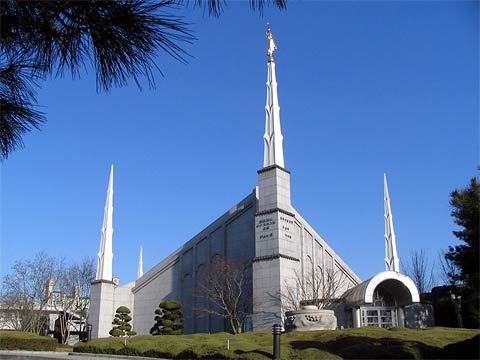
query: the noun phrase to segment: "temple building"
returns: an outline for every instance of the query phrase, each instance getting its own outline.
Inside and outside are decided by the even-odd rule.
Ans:
[[[137,280],[123,286],[112,276],[113,202],[113,164],[110,173],[96,277],[92,284],[89,324],[93,325],[92,338],[107,337],[116,308],[123,305],[132,309],[133,326],[137,334],[148,334],[154,322],[154,311],[162,300],[178,300],[183,305],[185,333],[230,331],[229,324],[221,317],[200,311],[195,293],[200,277],[217,257],[221,257],[230,262],[243,261],[248,263],[248,285],[245,291],[250,301],[246,304],[248,313],[243,331],[271,330],[272,324],[283,323],[292,298],[287,295],[312,282],[316,275],[322,274],[322,285],[326,284],[326,275],[334,285],[328,294],[310,293],[310,299],[297,298],[305,303],[327,304],[334,311],[338,322],[335,327],[384,326],[409,326],[407,307],[419,302],[419,294],[412,280],[400,272],[387,185],[385,177],[385,220],[386,270],[363,282],[338,254],[291,204],[290,173],[284,161],[283,145],[274,54],[276,49],[272,33],[268,27],[266,119],[265,123],[263,167],[258,172],[258,183],[251,192],[209,225],[148,271],[143,272],[142,256],[140,255]]]

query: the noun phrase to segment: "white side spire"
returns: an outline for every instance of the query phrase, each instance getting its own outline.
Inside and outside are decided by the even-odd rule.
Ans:
[[[396,239],[393,223],[393,217],[391,209],[390,200],[387,182],[386,175],[384,172],[384,203],[385,239],[385,247],[386,254],[385,258],[386,270],[391,271],[400,272],[399,259],[397,254]]]
[[[112,281],[112,267],[113,253],[112,248],[113,228],[112,224],[113,220],[113,163],[111,167],[106,202],[104,213],[104,218],[101,233],[100,249],[99,250],[96,276],[96,280],[107,280]]]
[[[280,109],[278,101],[277,85],[275,69],[275,63],[273,57],[273,52],[277,49],[270,28],[269,23],[266,35],[269,43],[269,47],[267,52],[268,60],[267,96],[265,109],[266,111],[266,119],[264,139],[264,167],[275,165],[277,165],[284,168],[283,139],[280,123]]]
[[[143,276],[143,255],[142,246],[140,246],[140,250],[139,259],[137,275],[137,279]]]

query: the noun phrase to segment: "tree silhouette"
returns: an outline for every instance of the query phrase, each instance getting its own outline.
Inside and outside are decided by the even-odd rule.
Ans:
[[[23,146],[22,136],[34,128],[38,129],[46,121],[45,114],[38,110],[35,96],[39,81],[51,76],[58,77],[69,73],[74,78],[78,78],[90,66],[95,70],[98,90],[108,91],[113,87],[126,86],[131,79],[140,87],[140,78],[146,78],[149,86],[154,87],[154,72],[160,72],[156,59],[160,54],[167,55],[184,62],[187,54],[182,47],[182,43],[194,41],[193,37],[182,17],[169,14],[165,11],[175,11],[180,5],[189,1],[179,0],[58,1],[30,1],[8,0],[2,2],[0,9],[0,159],[6,159],[12,151]],[[210,15],[219,16],[227,4],[225,0],[194,0],[195,6],[207,8]],[[262,11],[265,3],[272,3],[282,10],[286,7],[286,0],[250,0],[251,9]]]
[[[451,215],[455,218],[454,222],[462,228],[458,231],[453,231],[454,235],[464,244],[449,247],[449,251],[445,255],[446,259],[451,261],[457,265],[461,270],[460,279],[471,287],[478,293],[479,289],[479,239],[480,217],[480,185],[474,176],[467,188],[460,190],[454,190],[451,194],[450,204],[453,208]]]

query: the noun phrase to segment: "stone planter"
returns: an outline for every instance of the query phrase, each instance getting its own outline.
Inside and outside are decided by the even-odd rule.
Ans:
[[[287,327],[292,331],[303,331],[326,330],[335,330],[337,327],[337,320],[333,310],[318,309],[315,305],[307,305],[296,311],[290,311],[286,313],[287,319]]]

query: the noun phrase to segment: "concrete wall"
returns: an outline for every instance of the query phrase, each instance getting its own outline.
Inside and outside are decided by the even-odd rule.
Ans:
[[[92,326],[92,338],[110,337],[109,332],[112,328],[112,324],[117,308],[121,306],[126,306],[132,311],[131,315],[135,320],[134,313],[134,297],[132,293],[134,282],[120,287],[113,282],[102,280],[97,280],[92,283],[90,302],[90,313],[88,321]],[[135,326],[132,320],[131,324]]]
[[[360,283],[360,279],[341,258],[326,242],[290,204],[290,173],[286,170],[275,166],[259,170],[259,185],[258,189],[259,199],[258,211],[255,217],[255,257],[253,261],[253,330],[271,330],[272,324],[284,322],[284,313],[287,308],[285,299],[286,289],[296,289],[299,278],[303,283],[306,277],[329,269],[334,274],[339,285],[335,295],[340,297],[346,289]]]
[[[296,210],[292,209],[293,213],[278,211],[257,215],[256,225],[257,237],[257,256],[254,261],[253,267],[254,297],[254,311],[253,322],[254,330],[270,330],[273,324],[283,322],[285,306],[280,300],[288,287],[295,288],[295,283],[299,277],[303,279],[314,271],[326,268],[333,269],[340,285],[337,290],[336,296],[340,297],[348,288],[360,283],[360,279],[343,260],[309,224],[301,216]]]
[[[132,291],[135,296],[134,311],[135,316],[134,321],[135,330],[139,334],[148,334],[154,322],[154,312],[158,307],[159,303],[165,300],[179,300],[183,305],[185,333],[200,332],[214,332],[225,331],[224,320],[195,309],[195,304],[200,301],[195,295],[195,282],[199,272],[209,266],[213,258],[217,255],[225,256],[229,261],[240,260],[252,261],[255,252],[254,219],[256,208],[256,194],[252,193],[207,227],[176,251],[138,279]]]
[[[115,284],[112,282],[104,280],[97,280],[92,283],[90,299],[90,306],[89,323],[92,324],[92,338],[110,337],[109,332],[112,328],[112,323],[114,315],[114,292]]]
[[[410,305],[405,306],[405,327],[416,329],[421,329],[435,326],[434,315],[434,309],[431,304],[415,303]]]
[[[295,217],[295,225],[299,228],[300,238],[299,242],[301,245],[301,257],[302,271],[307,274],[313,260],[313,268],[320,267],[333,268],[336,273],[341,273],[343,277],[342,279],[342,287],[338,291],[337,295],[339,296],[349,288],[360,283],[360,279],[355,273],[333,249],[314,229],[294,208],[293,210]]]
[[[134,321],[135,317],[134,310],[134,296],[132,292],[132,289],[135,283],[132,282],[123,286],[115,286],[114,289],[113,315],[115,315],[117,309],[121,306],[125,306],[131,311],[130,316],[134,319],[130,322],[133,327],[133,330],[135,330],[135,326]],[[113,325],[109,328],[111,329]],[[113,322],[113,317],[112,320]]]
[[[252,284],[248,291],[252,299],[252,321],[254,330],[270,330],[273,324],[283,321],[284,307],[280,299],[287,286],[293,286],[297,274],[303,278],[317,268],[331,268],[342,275],[345,287],[339,290],[339,296],[347,288],[360,282],[358,277],[311,226],[305,221],[295,209],[287,206],[289,194],[273,197],[267,194],[274,188],[281,192],[289,193],[289,173],[281,168],[274,167],[268,171],[259,173],[264,190],[257,189],[227,212],[221,216],[177,250],[146,273],[132,285],[116,288],[112,284],[112,290],[106,284],[101,288],[92,288],[92,306],[101,299],[103,310],[99,313],[97,321],[107,324],[100,331],[101,336],[108,336],[115,309],[121,305],[129,306],[134,314],[133,325],[138,334],[148,334],[154,322],[154,312],[158,307],[159,303],[165,300],[179,300],[183,305],[185,333],[200,332],[216,332],[228,330],[223,319],[205,313],[195,309],[203,305],[195,294],[195,285],[199,272],[208,267],[215,256],[220,255],[226,257],[228,261],[243,260],[252,261]],[[271,200],[262,202],[264,211],[259,211],[260,203],[258,199],[261,193]],[[268,209],[279,204],[288,210],[278,208]]]

